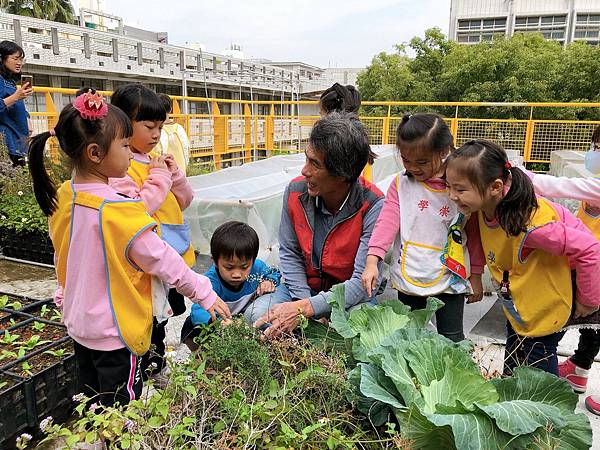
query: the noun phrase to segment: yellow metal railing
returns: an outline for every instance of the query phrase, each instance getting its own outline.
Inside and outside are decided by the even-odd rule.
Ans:
[[[458,146],[472,139],[483,138],[494,140],[508,150],[518,150],[526,162],[549,162],[553,150],[569,150],[584,151],[588,149],[592,131],[600,122],[595,120],[552,120],[544,117],[553,116],[549,112],[591,110],[599,115],[600,103],[507,103],[485,102],[383,102],[365,101],[362,108],[368,112],[376,111],[379,115],[364,115],[360,118],[368,130],[372,144],[394,144],[395,131],[403,113],[418,110],[438,111],[446,118]],[[318,116],[317,101],[258,101],[193,97],[173,96],[173,112],[171,116],[185,128],[191,143],[191,156],[198,163],[218,169],[226,166],[268,157],[274,154],[303,152],[312,127]],[[36,95],[43,98],[45,112],[31,112],[35,132],[40,132],[52,127],[57,122],[58,113],[55,100],[58,95],[74,96],[75,89],[34,87]],[[518,119],[487,118],[499,110],[515,112]],[[192,113],[183,114],[181,105],[184,100]],[[111,92],[102,92],[109,97]]]

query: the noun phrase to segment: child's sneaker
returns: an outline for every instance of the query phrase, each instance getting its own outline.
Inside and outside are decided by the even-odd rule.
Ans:
[[[583,393],[587,390],[588,373],[589,371],[578,366],[572,362],[570,357],[563,362],[558,364],[559,376],[567,381],[575,392],[579,393]]]
[[[600,415],[600,396],[595,395],[591,395],[591,396],[586,397],[585,402],[586,408],[592,413],[596,415]]]

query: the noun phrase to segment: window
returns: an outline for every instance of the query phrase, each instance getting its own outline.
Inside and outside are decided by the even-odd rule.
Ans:
[[[506,23],[507,19],[503,17],[475,19],[466,19],[458,21],[457,41],[460,43],[477,43],[483,41],[491,41],[495,35],[504,35],[506,32]]]

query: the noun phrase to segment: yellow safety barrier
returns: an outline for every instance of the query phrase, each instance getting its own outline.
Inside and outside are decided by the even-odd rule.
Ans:
[[[591,120],[547,120],[547,111],[589,109],[599,111],[600,103],[522,103],[470,102],[386,102],[364,101],[363,108],[368,113],[375,107],[379,115],[363,115],[359,117],[368,130],[372,144],[394,144],[397,124],[405,112],[428,110],[446,112],[445,116],[458,146],[472,139],[483,138],[495,141],[507,149],[519,151],[526,162],[548,163],[553,150],[569,150],[584,151],[588,149],[592,131],[600,122]],[[242,100],[214,98],[172,96],[173,102],[172,117],[184,127],[190,138],[191,154],[196,164],[216,169],[264,158],[277,154],[304,152],[313,123],[319,119],[317,101]],[[34,124],[34,132],[44,131],[54,126],[58,116],[57,95],[74,95],[75,89],[34,87],[36,95],[44,97],[45,111],[31,113]],[[518,119],[503,119],[487,118],[492,113],[501,109],[519,112]],[[187,102],[187,109],[182,108],[182,102]],[[190,114],[183,114],[181,110],[188,110]],[[102,92],[109,97],[112,92]]]

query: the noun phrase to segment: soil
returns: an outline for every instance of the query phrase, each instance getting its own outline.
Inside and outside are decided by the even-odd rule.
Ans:
[[[20,323],[30,319],[30,317],[24,315],[13,313],[7,313],[4,317],[0,318],[0,332],[4,333],[4,330],[8,329]]]
[[[34,320],[26,325],[17,328],[11,331],[12,334],[19,334],[18,344],[0,344],[0,350],[7,350],[17,352],[18,348],[24,343],[28,342],[29,339],[35,335],[40,335],[40,341],[50,341],[44,344],[41,344],[28,351],[25,355],[46,347],[68,335],[67,334],[65,327],[46,324],[43,330],[37,331],[33,328]],[[0,362],[0,367],[5,366],[15,360],[17,358],[11,357],[7,357]],[[5,369],[11,371],[16,370],[16,366],[11,367],[13,368]],[[45,355],[51,359],[56,357],[49,355]],[[53,346],[52,350],[57,350],[61,346],[54,348]]]
[[[65,349],[65,354],[60,357],[44,353],[39,354],[29,359],[28,359],[31,369],[32,374],[34,375],[55,364],[63,360],[70,355],[74,354],[74,349],[73,342],[74,341],[70,340],[60,345],[53,347],[52,350],[56,351],[60,349]],[[19,375],[27,378],[31,375],[24,373],[19,373]]]
[[[7,384],[0,388],[0,393],[4,392],[20,382],[22,380],[20,380],[15,377],[1,373],[0,374],[0,384],[6,382]]]

